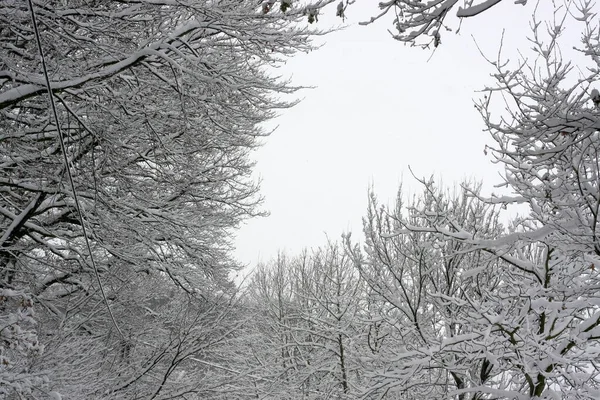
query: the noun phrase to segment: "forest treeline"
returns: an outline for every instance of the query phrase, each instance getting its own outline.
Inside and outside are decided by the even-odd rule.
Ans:
[[[242,266],[232,258],[232,235],[243,220],[261,215],[259,186],[251,179],[251,153],[268,135],[262,124],[293,103],[278,100],[299,88],[272,75],[273,68],[298,51],[310,51],[320,12],[333,12],[342,18],[353,2],[252,1],[240,0],[0,1],[0,398],[13,399],[554,399],[596,399],[600,397],[600,233],[600,122],[600,35],[593,3],[584,1],[556,7],[554,20],[532,23],[531,54],[517,60],[491,62],[494,80],[476,105],[492,143],[485,151],[503,169],[500,193],[484,194],[476,182],[445,189],[430,179],[418,180],[422,190],[410,197],[400,190],[393,206],[382,206],[373,190],[363,221],[363,236],[355,233],[294,256],[283,254],[257,268],[240,287],[231,278]],[[457,1],[419,2],[400,0],[379,3],[381,20],[395,13],[396,40],[428,47],[441,45],[439,30]],[[580,56],[576,64],[560,50],[566,28],[583,33],[574,51]],[[457,7],[458,18],[475,17],[501,1],[489,0]],[[505,208],[516,203],[525,211],[514,217]]]

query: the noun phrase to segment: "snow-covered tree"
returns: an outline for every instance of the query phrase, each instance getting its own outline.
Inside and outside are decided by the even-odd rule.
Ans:
[[[511,189],[513,196],[494,196],[488,201],[505,204],[526,204],[530,214],[518,220],[514,233],[488,246],[491,252],[506,259],[522,276],[520,282],[529,282],[529,287],[523,286],[518,293],[530,301],[530,313],[538,316],[535,322],[531,321],[531,336],[516,340],[517,345],[530,342],[532,358],[527,365],[527,387],[529,393],[539,397],[582,398],[597,398],[600,392],[600,377],[597,362],[600,334],[600,311],[598,307],[598,288],[600,283],[597,267],[600,263],[599,229],[600,191],[599,121],[600,115],[594,95],[598,83],[600,46],[597,17],[592,12],[592,3],[586,1],[558,16],[555,21],[544,25],[534,20],[532,40],[536,61],[522,60],[518,65],[495,63],[497,83],[492,92],[501,92],[510,117],[496,119],[490,109],[494,94],[481,102],[480,107],[489,131],[497,144],[491,148],[494,160],[505,167],[504,183]],[[567,20],[580,22],[582,29],[581,43],[573,56],[578,60],[564,59],[561,43]],[[567,50],[571,43],[564,43]],[[522,256],[529,251],[530,257]]]
[[[156,365],[156,371],[171,356],[170,377],[183,366],[177,357],[200,352],[191,339],[203,325],[214,325],[213,317],[188,316],[193,310],[204,309],[218,292],[225,298],[233,296],[229,273],[239,267],[229,256],[231,229],[245,218],[258,214],[257,186],[250,178],[252,163],[247,156],[266,134],[258,125],[273,116],[276,109],[290,106],[275,96],[295,91],[288,83],[272,75],[272,67],[297,51],[309,50],[311,33],[304,22],[306,9],[298,4],[267,10],[254,1],[225,0],[213,1],[86,1],[80,0],[36,2],[1,0],[0,5],[0,291],[0,327],[4,340],[1,346],[0,386],[14,388],[18,393],[49,388],[72,398],[109,398],[134,389],[127,382],[142,382],[139,367]],[[138,385],[136,395],[160,398],[165,391],[176,398],[173,391]],[[32,379],[45,373],[57,379],[44,387]],[[154,308],[158,299],[170,299],[183,304]],[[48,99],[47,87],[51,90],[56,113]],[[140,332],[157,333],[147,341]],[[44,74],[40,47],[48,74]],[[176,331],[175,315],[182,320]],[[38,352],[46,345],[47,357]]]
[[[279,254],[276,260],[272,260],[268,265],[259,265],[253,273],[248,289],[249,295],[249,307],[254,310],[254,318],[258,321],[256,332],[247,332],[258,339],[252,345],[252,350],[260,379],[256,382],[257,390],[262,397],[275,399],[299,396],[299,391],[293,376],[295,359],[298,355],[291,343],[291,330],[295,313],[294,295],[291,289],[291,278],[287,258],[284,254]]]
[[[372,356],[371,383],[366,389],[367,394],[395,393],[399,398],[514,399],[596,399],[600,393],[600,373],[597,363],[600,340],[598,214],[600,204],[599,116],[595,88],[600,70],[598,25],[588,2],[576,9],[564,10],[553,22],[532,24],[533,60],[528,57],[515,64],[501,60],[495,63],[497,84],[478,106],[495,144],[489,148],[495,162],[503,165],[505,194],[482,198],[477,190],[464,186],[463,202],[451,202],[431,183],[423,180],[424,196],[404,209],[369,213],[365,223],[367,238],[365,256],[350,245],[355,261],[377,295],[390,305],[383,319],[396,329],[396,343]],[[573,17],[584,26],[577,65],[565,60],[560,47],[567,20]],[[485,222],[498,220],[496,207],[513,204],[528,207],[525,215],[514,218],[506,228]],[[506,113],[495,115],[497,100],[504,101]],[[395,339],[393,330],[386,342]]]
[[[469,247],[428,228],[434,222],[438,228],[451,232],[458,226],[468,226],[482,237],[493,238],[502,232],[496,209],[460,192],[448,193],[425,181],[425,190],[406,204],[400,190],[395,208],[380,207],[374,194],[370,198],[368,213],[364,221],[365,243],[363,252],[348,239],[347,247],[362,277],[370,288],[370,302],[372,306],[368,313],[368,344],[370,352],[363,355],[365,375],[369,377],[363,390],[365,396],[387,395],[410,399],[431,398],[447,398],[449,388],[461,389],[485,382],[491,377],[489,369],[490,362],[484,348],[466,345],[465,341],[480,322],[472,319],[472,310],[464,305],[468,301],[479,303],[495,292],[497,284],[494,271],[498,266],[498,262],[481,250],[469,252]],[[471,271],[485,270],[474,279]]]
[[[264,324],[261,331],[269,345],[256,353],[262,355],[260,364],[265,366],[262,375],[266,388],[262,390],[271,398],[295,398],[310,399],[333,398],[351,398],[356,392],[356,384],[361,374],[358,368],[356,348],[360,337],[360,316],[363,303],[363,286],[350,260],[339,245],[330,243],[327,247],[290,258],[281,255],[273,263],[259,268],[255,273],[250,287],[257,312]]]
[[[393,38],[403,42],[428,46],[432,45],[436,48],[441,42],[441,36],[446,32],[451,31],[458,25],[458,21],[453,21],[449,23],[448,18],[454,16],[458,19],[472,18],[489,11],[504,0],[443,0],[422,2],[411,0],[394,0],[378,2],[379,12],[368,20],[362,23],[365,26],[378,20],[393,17],[394,26],[395,30],[392,33]],[[523,6],[527,4],[527,0],[505,0],[514,2],[515,7],[519,5]]]
[[[345,398],[355,391],[356,382],[361,373],[357,368],[355,347],[358,342],[363,291],[363,286],[353,265],[341,246],[330,243],[325,248],[319,249],[312,254],[297,261],[295,270],[299,284],[296,290],[302,304],[300,314],[305,324],[297,332],[294,338],[299,345],[307,339],[316,344],[319,355],[312,364],[308,372],[318,381],[318,389],[329,398]]]

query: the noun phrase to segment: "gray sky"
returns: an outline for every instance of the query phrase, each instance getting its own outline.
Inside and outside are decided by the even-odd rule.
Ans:
[[[479,17],[463,21],[460,33],[442,32],[442,43],[431,58],[431,51],[408,47],[392,39],[386,29],[392,25],[384,21],[369,27],[357,26],[356,22],[368,19],[376,11],[375,2],[363,1],[348,9],[348,29],[325,36],[325,44],[320,50],[295,56],[279,72],[292,77],[293,83],[317,87],[301,92],[302,103],[284,112],[274,123],[278,129],[255,154],[257,178],[262,178],[262,193],[266,199],[263,207],[271,212],[270,216],[251,220],[242,226],[237,236],[235,256],[242,262],[250,265],[273,258],[279,249],[294,253],[324,244],[328,237],[335,240],[344,232],[352,231],[355,239],[362,239],[361,219],[367,208],[367,188],[372,184],[382,203],[392,204],[400,182],[411,191],[418,188],[407,167],[420,177],[434,175],[449,186],[471,177],[484,181],[488,189],[501,182],[497,169],[483,151],[489,140],[473,102],[483,94],[474,92],[493,82],[489,75],[493,70],[479,52],[471,34],[487,56],[495,58],[505,28],[504,53],[515,57],[517,47],[528,47],[525,41],[534,4],[523,7],[506,0]],[[333,7],[318,19],[321,26],[339,22]],[[452,28],[458,27],[453,19]]]

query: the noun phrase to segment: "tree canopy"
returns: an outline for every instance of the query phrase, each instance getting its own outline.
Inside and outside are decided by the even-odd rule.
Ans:
[[[485,151],[502,169],[502,193],[484,193],[479,184],[467,181],[450,191],[430,179],[417,178],[422,190],[409,199],[401,187],[393,206],[382,206],[373,188],[363,222],[363,239],[347,234],[338,242],[296,255],[281,254],[257,268],[240,287],[231,277],[243,267],[231,257],[231,234],[245,219],[263,214],[258,184],[251,178],[251,153],[268,134],[262,124],[293,103],[280,98],[299,89],[273,74],[273,68],[298,51],[310,51],[319,11],[333,1],[306,4],[289,0],[137,1],[0,1],[0,397],[10,399],[311,399],[539,399],[592,400],[600,396],[600,299],[600,225],[599,96],[600,44],[597,19],[588,1],[556,10],[555,21],[532,21],[531,52],[517,61],[493,60],[494,79],[476,105],[492,143]],[[379,3],[381,13],[367,23],[395,14],[396,39],[413,44],[426,36],[437,46],[451,10],[459,18],[475,17],[492,9],[501,0],[419,2],[402,0]],[[577,65],[561,51],[564,30],[581,27]],[[504,210],[516,203],[527,211],[515,217]],[[351,1],[339,3],[335,13],[342,18]]]
[[[441,36],[443,31],[451,31],[457,27],[455,22],[448,23],[448,17],[454,15],[458,19],[472,18],[489,11],[504,0],[464,0],[461,6],[459,0],[451,0],[429,1],[425,2],[408,0],[394,0],[392,1],[383,1],[378,4],[380,12],[363,23],[367,25],[385,17],[393,16],[394,25],[393,38],[406,43],[427,45],[432,44],[436,47],[441,43]],[[528,0],[514,0],[514,5],[526,5]]]
[[[182,364],[206,349],[193,343],[199,337],[210,336],[221,342],[229,324],[218,325],[235,290],[229,274],[240,267],[230,256],[230,234],[243,219],[260,214],[258,188],[250,176],[253,164],[248,155],[268,133],[259,125],[290,105],[276,97],[296,90],[286,81],[273,76],[271,68],[295,52],[309,50],[312,31],[297,23],[306,13],[300,6],[266,14],[254,1],[165,1],[100,1],[0,2],[0,309],[0,392],[36,396],[54,389],[77,398],[131,398],[132,393],[158,398],[205,391],[203,380]],[[56,116],[49,105],[48,88],[56,107]],[[176,375],[179,385],[168,386]],[[153,325],[152,337],[143,337]]]

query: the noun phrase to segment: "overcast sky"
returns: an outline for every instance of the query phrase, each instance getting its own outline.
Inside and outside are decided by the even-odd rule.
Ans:
[[[264,205],[270,216],[250,220],[238,231],[235,256],[248,266],[273,258],[279,249],[292,253],[324,244],[328,237],[335,240],[344,232],[352,231],[354,239],[362,239],[361,218],[366,212],[368,187],[372,184],[382,203],[392,204],[400,182],[413,191],[417,186],[409,171],[409,165],[418,177],[434,175],[450,186],[466,178],[484,180],[487,189],[501,182],[497,169],[483,151],[489,140],[473,101],[481,96],[477,91],[492,83],[492,69],[479,52],[472,35],[487,56],[496,58],[504,28],[504,54],[516,57],[516,47],[527,48],[528,27],[535,4],[517,6],[511,1],[504,1],[480,17],[463,21],[459,34],[442,32],[442,43],[433,56],[431,51],[408,47],[392,39],[387,31],[391,24],[385,21],[368,27],[358,26],[356,22],[368,19],[375,11],[375,2],[363,1],[349,8],[346,29],[326,36],[323,47],[308,54],[298,54],[280,70],[283,75],[292,77],[294,84],[317,86],[301,93],[302,103],[284,112],[274,123],[279,128],[254,155],[256,162],[256,177],[262,179],[262,193],[266,199]],[[338,22],[334,6],[318,19],[323,28]]]

